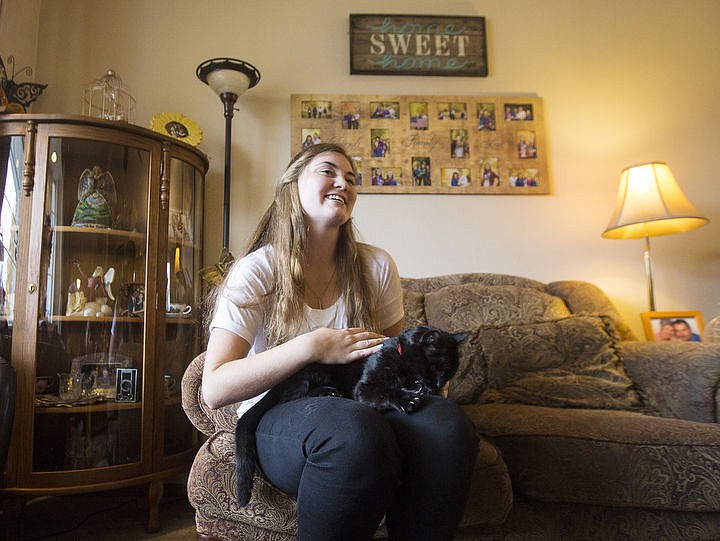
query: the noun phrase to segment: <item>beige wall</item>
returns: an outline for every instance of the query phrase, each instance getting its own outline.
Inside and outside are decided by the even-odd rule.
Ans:
[[[13,70],[8,63],[8,57],[13,56],[16,62],[17,70],[26,66],[35,67],[38,43],[38,33],[39,17],[41,0],[0,0],[0,54],[7,68]],[[27,81],[23,74],[17,77],[18,81]],[[12,72],[7,75],[12,77]]]
[[[592,281],[607,291],[638,333],[642,332],[638,313],[647,309],[642,258],[643,241],[616,241],[600,239],[614,204],[619,172],[625,166],[649,160],[667,161],[688,196],[712,223],[693,232],[653,239],[658,310],[700,309],[707,320],[720,313],[720,249],[717,242],[720,223],[720,193],[717,182],[720,70],[719,3],[715,0],[547,0],[445,0],[439,9],[435,0],[366,0],[152,0],[40,0],[36,79],[50,84],[34,112],[79,113],[82,87],[110,67],[118,71],[138,99],[137,124],[145,125],[159,111],[178,111],[200,123],[206,135],[201,146],[211,160],[207,191],[206,262],[215,261],[220,248],[224,124],[220,100],[194,76],[197,64],[211,57],[230,56],[252,62],[262,73],[261,83],[240,99],[234,124],[231,250],[238,255],[248,234],[272,195],[273,185],[289,158],[289,95],[296,92],[487,95],[533,93],[544,98],[553,187],[550,196],[467,196],[361,195],[355,220],[364,240],[383,246],[394,255],[403,276],[419,276],[466,271],[511,273],[541,280],[576,279]],[[348,14],[385,12],[485,16],[487,20],[490,74],[487,78],[444,78],[349,76]],[[33,57],[33,42],[9,51],[4,24],[0,52]],[[18,11],[26,0],[6,0],[6,12]]]

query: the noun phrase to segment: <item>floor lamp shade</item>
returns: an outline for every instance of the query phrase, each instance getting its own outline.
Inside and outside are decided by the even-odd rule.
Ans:
[[[619,189],[613,214],[602,237],[612,239],[629,239],[663,235],[688,231],[706,224],[709,220],[701,215],[680,189],[670,169],[665,163],[653,162],[626,168],[621,172]]]
[[[678,185],[669,167],[663,162],[652,162],[626,168],[621,173],[617,199],[611,219],[601,237],[612,239],[626,239],[645,238],[644,258],[647,286],[649,311],[655,311],[654,285],[649,237],[689,231],[706,224],[709,220],[701,215],[684,194]]]
[[[235,94],[236,99],[258,83],[260,79],[260,73],[255,67],[244,61],[231,58],[215,58],[204,62],[197,67],[196,72],[197,77],[208,85],[214,92],[220,96],[227,93]]]

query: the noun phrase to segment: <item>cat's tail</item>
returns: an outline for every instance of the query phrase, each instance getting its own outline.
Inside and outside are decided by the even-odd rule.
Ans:
[[[251,497],[254,477],[257,467],[256,430],[264,414],[275,405],[282,401],[281,391],[277,388],[272,388],[262,398],[242,415],[237,421],[235,433],[236,488],[238,505],[242,507],[247,505]]]
[[[251,497],[257,462],[256,439],[255,432],[257,424],[251,422],[243,416],[238,420],[235,433],[236,441],[236,484],[237,500],[238,506],[243,507],[247,505]]]

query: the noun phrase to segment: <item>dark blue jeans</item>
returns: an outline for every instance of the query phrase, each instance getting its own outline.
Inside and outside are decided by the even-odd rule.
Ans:
[[[462,514],[477,453],[478,442],[471,422],[455,403],[440,397],[431,397],[421,409],[411,414],[377,411],[356,401],[333,397],[310,397],[274,406],[263,418],[257,430],[257,447],[260,467],[269,481],[279,489],[297,498],[298,541],[368,541],[386,513],[390,539],[408,541],[440,541],[452,539]]]

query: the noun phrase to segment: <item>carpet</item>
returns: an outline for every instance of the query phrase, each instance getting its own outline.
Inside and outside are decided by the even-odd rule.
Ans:
[[[136,489],[87,494],[36,498],[28,501],[23,509],[21,541],[121,541],[151,539],[157,541],[196,541],[194,510],[188,502],[183,485],[166,485],[160,505],[160,518],[161,528],[159,532],[149,533],[145,530],[148,509],[146,496],[142,490]]]

